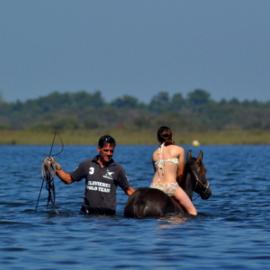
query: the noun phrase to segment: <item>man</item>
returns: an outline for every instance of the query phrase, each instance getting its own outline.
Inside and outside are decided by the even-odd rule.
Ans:
[[[124,169],[112,159],[116,143],[115,139],[109,135],[105,135],[99,138],[97,150],[99,154],[92,159],[88,159],[80,163],[77,169],[70,173],[63,170],[60,164],[56,162],[53,158],[49,158],[56,170],[56,174],[60,180],[67,184],[68,184],[85,179],[85,186],[84,201],[80,211],[85,214],[97,214],[114,215],[116,211],[116,192],[117,186],[121,187],[125,193],[129,196],[135,191],[129,184]]]

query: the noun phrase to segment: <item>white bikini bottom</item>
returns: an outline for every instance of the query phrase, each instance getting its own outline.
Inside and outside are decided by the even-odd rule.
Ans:
[[[170,196],[173,196],[174,195],[176,190],[178,186],[178,184],[176,183],[169,183],[165,184],[161,183],[157,183],[155,184],[151,184],[150,188],[155,188],[160,190],[164,192]]]

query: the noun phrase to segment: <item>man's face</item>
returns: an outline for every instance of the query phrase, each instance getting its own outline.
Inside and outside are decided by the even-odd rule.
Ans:
[[[98,148],[98,150],[100,157],[100,161],[103,163],[107,163],[112,159],[115,146],[110,144],[105,144],[102,148]]]

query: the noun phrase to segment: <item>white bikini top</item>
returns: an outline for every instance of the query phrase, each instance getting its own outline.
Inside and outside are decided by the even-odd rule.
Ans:
[[[156,168],[162,170],[163,175],[164,173],[164,165],[166,162],[170,162],[177,165],[179,164],[179,159],[177,158],[172,158],[164,159],[162,158],[163,154],[164,143],[162,144],[161,145],[159,149],[160,156],[161,158],[159,160],[155,161],[155,164]]]
[[[177,158],[170,158],[166,159],[160,159],[156,161],[155,162],[155,163],[157,166],[162,164],[162,165],[166,162],[170,162],[174,164],[178,165],[179,161]]]

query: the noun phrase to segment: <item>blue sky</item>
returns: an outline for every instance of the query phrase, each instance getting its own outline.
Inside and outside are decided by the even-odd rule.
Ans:
[[[136,0],[45,0],[0,0],[0,94],[6,101],[24,100],[46,95],[55,90],[62,92],[84,90],[91,92],[100,90],[107,101],[125,95],[134,96],[143,101],[148,101],[161,90],[171,93],[180,92],[185,96],[188,92],[198,88],[208,91],[214,100],[237,98],[241,100],[247,99],[270,100],[270,48],[270,1],[266,0]]]

